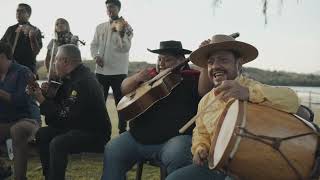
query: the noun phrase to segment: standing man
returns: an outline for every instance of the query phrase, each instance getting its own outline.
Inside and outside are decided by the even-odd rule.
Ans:
[[[188,132],[181,134],[177,130],[196,114],[197,106],[200,99],[198,95],[198,83],[199,71],[191,70],[185,60],[185,54],[189,54],[191,51],[183,49],[180,41],[164,41],[160,43],[160,49],[152,50],[148,51],[158,54],[157,68],[149,70],[145,69],[125,79],[122,84],[122,93],[127,94],[135,90],[143,83],[151,79],[161,72],[168,70],[180,64],[182,67],[171,73],[181,75],[181,82],[171,91],[169,95],[156,102],[142,114],[130,122],[130,128],[128,132],[123,132],[120,136],[115,138],[108,143],[105,148],[104,161],[103,180],[124,180],[127,172],[131,169],[134,164],[140,161],[149,160],[160,162],[165,166],[169,174],[177,169],[192,163],[191,150],[190,152],[192,127]]]
[[[107,13],[109,17],[109,21],[98,25],[96,28],[95,34],[93,40],[91,44],[91,54],[96,62],[96,68],[95,72],[98,80],[103,87],[105,100],[107,99],[109,88],[111,85],[113,92],[114,98],[117,105],[121,98],[122,98],[122,94],[120,89],[122,81],[126,78],[128,72],[129,58],[129,51],[131,47],[131,40],[133,36],[133,31],[130,25],[121,17],[120,18],[118,14],[121,8],[121,4],[119,0],[108,0],[104,3],[106,4]],[[118,129],[119,127],[119,133],[126,131],[126,123],[120,115]]]
[[[13,59],[20,64],[26,66],[36,75],[36,57],[40,51],[42,47],[42,42],[41,37],[42,39],[41,31],[36,27],[30,24],[29,20],[32,11],[31,7],[27,4],[22,3],[18,5],[16,12],[16,16],[18,23],[8,28],[5,33],[1,40],[8,43],[12,46]]]
[[[1,143],[8,138],[12,138],[14,161],[14,180],[26,180],[28,149],[28,142],[34,139],[35,134],[40,125],[39,118],[34,119],[32,116],[33,109],[38,107],[33,106],[31,98],[25,91],[29,80],[33,75],[28,68],[19,64],[15,63],[12,59],[11,47],[7,44],[1,41],[0,42],[0,141]],[[0,171],[0,178],[2,174]]]
[[[82,152],[99,152],[103,151],[104,145],[110,138],[111,132],[111,124],[105,107],[105,103],[100,85],[93,73],[90,72],[89,68],[85,67],[82,63],[80,51],[76,45],[67,44],[59,47],[56,56],[55,66],[57,76],[62,79],[62,85],[53,99],[46,99],[41,92],[47,90],[41,89],[37,86],[28,86],[28,92],[35,97],[40,104],[41,114],[45,115],[47,127],[40,128],[36,135],[36,139],[40,154],[40,158],[46,180],[65,180],[65,172],[67,165],[68,154]]]
[[[16,13],[16,18],[18,23],[8,28],[5,33],[1,40],[9,44],[12,48],[13,60],[18,63],[27,67],[37,76],[36,63],[36,57],[40,51],[42,47],[42,38],[41,31],[36,27],[30,24],[29,20],[32,12],[31,8],[28,4],[20,3],[17,8]],[[32,115],[32,119],[40,119],[40,115],[39,108],[34,99],[32,105],[33,106]]]
[[[232,37],[225,35],[214,35],[211,40],[206,43],[202,44],[200,48],[194,51],[190,56],[192,62],[199,67],[206,68],[208,73],[207,76],[209,81],[202,88],[204,93],[209,86],[214,87],[201,100],[198,107],[198,114],[203,114],[196,119],[196,126],[193,132],[192,146],[193,160],[193,164],[178,170],[168,176],[167,180],[178,180],[182,179],[187,180],[199,179],[204,180],[209,180],[213,179],[220,180],[225,180],[225,174],[212,170],[208,168],[208,156],[211,145],[211,141],[217,129],[216,123],[229,101],[237,99],[267,106],[290,113],[296,113],[299,106],[299,101],[298,97],[294,91],[288,88],[280,87],[274,87],[265,85],[241,75],[242,70],[242,65],[255,59],[258,55],[258,50],[253,46],[244,42],[237,41]],[[208,105],[211,107],[211,111],[206,111]]]

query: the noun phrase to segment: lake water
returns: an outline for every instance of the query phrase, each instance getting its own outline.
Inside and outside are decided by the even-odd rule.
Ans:
[[[290,88],[298,92],[310,92],[318,94],[320,94],[320,87],[308,87],[294,86],[287,86]]]
[[[298,95],[301,101],[301,103],[309,107],[320,107],[320,87],[307,87],[292,86],[288,87],[290,88],[297,92]]]

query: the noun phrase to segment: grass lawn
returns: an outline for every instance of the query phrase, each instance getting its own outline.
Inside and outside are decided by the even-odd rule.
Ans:
[[[89,154],[87,155],[72,155],[69,159],[66,176],[66,180],[100,180],[102,172],[103,164],[103,154]],[[42,171],[40,161],[38,156],[32,156],[28,163],[28,169],[27,176],[29,180],[44,180],[42,175]],[[118,118],[117,116],[113,98],[112,97],[107,99],[107,107],[112,124],[112,138],[118,136],[118,132],[117,128],[118,126]],[[142,179],[149,180],[159,180],[160,169],[152,166],[145,165],[144,167]],[[135,178],[136,167],[132,167],[134,168],[128,173],[128,180],[134,180]],[[7,160],[8,164],[12,164],[12,162]],[[12,177],[7,179],[9,180],[13,179]],[[3,158],[8,158],[4,157],[0,157]]]
[[[103,158],[102,154],[89,154],[87,155],[72,155],[69,160],[67,171],[67,180],[99,180],[101,176],[102,172],[103,162]],[[29,180],[43,180],[42,173],[41,165],[38,157],[34,155],[30,160],[28,164],[28,172],[27,176]],[[117,116],[113,98],[109,98],[107,103],[107,107],[112,124],[112,138],[118,136],[118,129],[117,131],[118,123]],[[148,180],[160,180],[159,175],[160,171],[159,169],[151,166],[145,165],[143,172],[143,179]],[[312,107],[315,114],[315,120],[320,126],[320,107]],[[128,173],[128,180],[135,180],[135,173],[136,167],[132,167],[134,168]],[[7,162],[11,164],[13,162]]]

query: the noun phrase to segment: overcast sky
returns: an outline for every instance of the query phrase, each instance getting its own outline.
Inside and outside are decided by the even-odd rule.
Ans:
[[[122,7],[120,14],[130,23],[134,30],[134,36],[130,53],[130,61],[147,61],[154,64],[157,56],[146,51],[147,47],[153,49],[158,47],[161,40],[181,40],[185,48],[195,50],[202,40],[209,38],[215,34],[230,34],[234,32],[241,32],[238,40],[250,43],[258,48],[259,56],[255,61],[248,63],[246,67],[256,67],[268,70],[281,70],[293,72],[312,73],[320,70],[320,21],[320,0],[285,0],[281,9],[280,0],[269,0],[268,24],[264,25],[264,18],[261,12],[262,8],[262,0],[224,0],[214,12],[213,0],[199,0],[195,1],[185,0],[122,0]],[[91,59],[89,49],[96,25],[108,19],[106,14],[104,0],[26,0],[22,1],[12,0],[1,0],[0,13],[0,37],[4,34],[7,27],[16,23],[15,13],[17,4],[21,2],[31,4],[33,11],[30,22],[41,30],[45,36],[43,40],[44,45],[38,57],[39,61],[44,59],[47,44],[53,35],[54,21],[60,17],[66,18],[70,24],[72,32],[88,43],[80,48],[84,59]]]

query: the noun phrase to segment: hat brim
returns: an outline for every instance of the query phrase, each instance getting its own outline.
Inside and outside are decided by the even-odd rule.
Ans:
[[[166,48],[162,49],[154,49],[156,50],[146,49],[150,52],[158,54],[168,53],[179,54],[190,54],[192,51],[185,49],[169,48]]]
[[[242,59],[240,63],[243,64],[247,63],[255,59],[258,55],[258,50],[253,46],[249,44],[239,41],[226,41],[224,42],[211,44],[201,47],[194,51],[190,54],[190,59],[195,65],[206,68],[209,55],[212,53],[216,51],[223,50],[231,50],[240,53]]]

